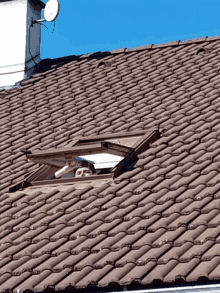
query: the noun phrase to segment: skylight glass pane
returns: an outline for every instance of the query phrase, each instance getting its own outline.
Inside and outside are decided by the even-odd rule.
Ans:
[[[123,158],[122,156],[118,156],[109,154],[108,153],[105,153],[101,154],[90,155],[82,156],[79,157],[94,162],[94,165],[95,169],[110,168],[115,167]]]

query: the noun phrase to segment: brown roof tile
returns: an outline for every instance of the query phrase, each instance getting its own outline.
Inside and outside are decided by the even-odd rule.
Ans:
[[[9,290],[23,292],[24,290],[41,291],[45,289],[62,290],[74,288],[84,288],[90,285],[102,287],[113,284],[128,285],[134,282],[146,285],[158,281],[175,283],[179,280],[190,282],[205,278],[210,281],[219,279],[220,209],[219,197],[220,181],[219,167],[220,162],[219,68],[220,39],[214,38],[205,38],[184,42],[180,41],[156,46],[152,45],[134,49],[126,49],[110,52],[43,60],[41,64],[41,71],[28,80],[23,80],[18,88],[0,91],[0,153],[0,228],[0,293]],[[156,128],[160,130],[161,138],[150,144],[150,148],[138,155],[138,160],[132,170],[123,173],[114,180],[103,184],[98,182],[62,185],[28,187],[10,194],[7,189],[37,169],[37,165],[29,161],[21,149],[40,150],[63,147],[75,139],[86,136],[143,130],[148,131]]]

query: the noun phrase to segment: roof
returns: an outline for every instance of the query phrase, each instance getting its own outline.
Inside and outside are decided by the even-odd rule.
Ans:
[[[1,142],[0,172],[1,199],[0,206],[0,292],[7,290],[21,292],[25,290],[42,291],[47,288],[58,290],[86,288],[91,285],[101,288],[114,284],[127,285],[134,283],[145,286],[160,281],[168,286],[180,282],[212,281],[220,279],[220,256],[219,252],[220,238],[219,212],[220,208],[220,116],[219,112],[220,74],[220,38],[204,38],[196,40],[111,52],[99,53],[83,56],[73,56],[51,60],[43,60],[36,74],[31,78],[23,81],[13,89],[0,91]],[[139,159],[133,169],[106,183],[93,181],[80,186],[71,185],[28,187],[14,193],[8,193],[8,188],[35,170],[39,165],[30,162],[20,149],[42,150],[64,147],[76,138],[127,131],[131,131],[159,129],[161,138],[150,144],[149,149],[138,155]]]

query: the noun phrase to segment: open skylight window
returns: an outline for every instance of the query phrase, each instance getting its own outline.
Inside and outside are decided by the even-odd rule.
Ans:
[[[26,177],[26,180],[11,188],[11,191],[17,190],[22,187],[31,185],[48,184],[52,182],[61,183],[86,180],[94,180],[102,178],[115,178],[127,170],[136,162],[138,154],[149,148],[149,144],[157,139],[160,135],[158,130],[148,131],[149,132],[141,131],[136,132],[101,135],[94,137],[84,137],[73,141],[66,146],[62,148],[39,151],[22,150],[26,155],[28,159],[41,165],[35,172]]]

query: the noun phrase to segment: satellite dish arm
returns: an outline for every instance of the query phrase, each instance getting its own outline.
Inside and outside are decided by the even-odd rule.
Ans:
[[[45,19],[33,20],[33,17],[32,20],[31,26],[32,26],[36,23],[40,23],[45,22],[47,21]]]

